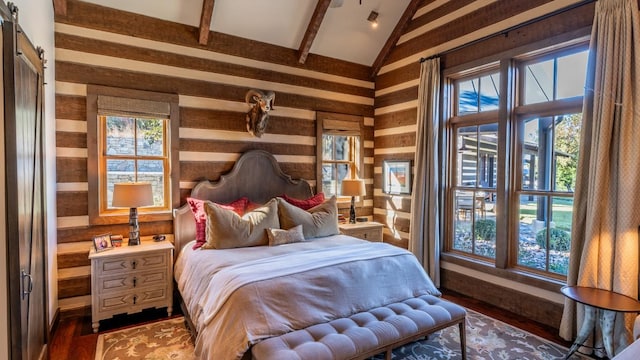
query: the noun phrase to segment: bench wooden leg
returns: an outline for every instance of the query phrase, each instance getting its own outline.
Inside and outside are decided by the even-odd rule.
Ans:
[[[390,349],[386,351],[385,356],[385,360],[391,360],[392,358],[392,349]]]
[[[466,360],[466,332],[465,327],[466,319],[463,319],[459,324],[460,342],[461,350],[462,360]]]

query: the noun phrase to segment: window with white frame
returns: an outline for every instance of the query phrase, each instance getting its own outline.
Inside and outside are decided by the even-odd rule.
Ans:
[[[499,63],[488,64],[477,70],[465,69],[463,75],[451,74],[447,76],[451,115],[448,120],[449,154],[450,168],[447,184],[446,249],[460,255],[497,263],[544,275],[561,278],[566,276],[568,268],[576,171],[582,120],[581,112],[588,53],[585,44],[547,52],[537,51],[535,56],[524,55],[516,58],[502,59]],[[506,241],[498,241],[497,234],[504,234]]]
[[[363,118],[359,116],[318,112],[317,116],[318,126],[317,139],[322,139],[318,146],[318,157],[320,162],[318,178],[320,182],[317,190],[324,192],[326,197],[337,196],[339,202],[349,202],[351,198],[346,196],[341,196],[342,180],[346,178],[361,177],[362,151],[362,128]]]
[[[106,224],[123,222],[127,220],[128,209],[112,207],[112,201],[114,184],[125,182],[151,182],[154,202],[152,206],[140,208],[139,212],[143,220],[171,220],[171,209],[179,204],[177,143],[179,122],[177,95],[91,85],[87,88],[87,112],[88,158],[89,216],[91,224]]]
[[[100,214],[105,215],[122,210],[112,206],[114,184],[126,182],[149,182],[152,186],[154,205],[145,209],[152,211],[165,211],[171,208],[170,181],[164,181],[170,179],[170,158],[168,132],[169,121],[168,116],[143,117],[120,114],[116,111],[106,111],[98,117],[100,133],[99,143],[100,189]]]

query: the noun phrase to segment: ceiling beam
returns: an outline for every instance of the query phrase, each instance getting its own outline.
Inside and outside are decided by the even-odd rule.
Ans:
[[[214,5],[214,0],[203,0],[202,12],[201,15],[199,31],[199,44],[203,45],[207,45],[209,36],[212,16]]]
[[[404,31],[411,21],[419,6],[422,2],[422,0],[411,0],[405,11],[385,44],[378,55],[372,66],[372,70],[371,77],[373,78],[377,75],[386,59]]]
[[[66,16],[67,12],[67,1],[65,0],[52,0],[54,9],[54,13],[55,15],[59,15]]]
[[[331,0],[318,0],[314,13],[307,28],[299,49],[299,63],[304,64],[306,60],[313,42],[319,30],[321,24],[331,2]]]

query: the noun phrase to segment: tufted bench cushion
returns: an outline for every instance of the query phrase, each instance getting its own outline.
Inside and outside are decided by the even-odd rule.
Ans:
[[[386,351],[386,358],[391,360],[391,353],[394,348],[419,339],[438,330],[454,325],[459,324],[462,358],[466,359],[465,334],[465,320],[466,312],[464,308],[435,296],[425,295],[418,297],[376,308],[347,317],[333,320],[327,323],[318,324],[261,341],[252,347],[252,357],[256,360],[313,360],[364,359]]]

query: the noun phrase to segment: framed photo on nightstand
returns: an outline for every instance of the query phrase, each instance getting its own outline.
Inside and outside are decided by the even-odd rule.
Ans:
[[[99,252],[112,249],[113,247],[111,243],[110,233],[106,233],[108,234],[104,234],[98,235],[93,237],[93,244],[96,251],[97,252]]]

